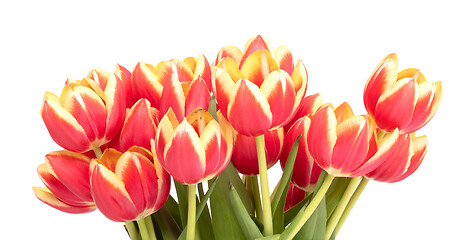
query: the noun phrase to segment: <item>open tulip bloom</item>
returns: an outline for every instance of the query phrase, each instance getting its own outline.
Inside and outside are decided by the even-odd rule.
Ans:
[[[399,72],[396,54],[388,54],[369,77],[364,90],[364,104],[368,113],[356,116],[347,102],[335,107],[330,103],[323,103],[321,94],[307,94],[308,79],[305,65],[300,59],[295,64],[289,48],[282,46],[275,49],[260,35],[248,39],[243,50],[234,46],[222,47],[211,64],[204,55],[163,61],[155,65],[138,62],[132,72],[118,64],[114,73],[95,68],[81,80],[67,80],[61,94],[45,93],[40,114],[51,137],[63,149],[48,153],[36,170],[45,187],[33,187],[34,194],[42,202],[65,213],[81,214],[98,210],[107,218],[115,222],[122,222],[131,240],[174,239],[335,239],[357,200],[370,180],[389,183],[402,181],[417,170],[424,158],[428,147],[427,136],[416,136],[416,131],[426,125],[436,113],[442,97],[441,82],[428,82],[419,70],[411,68]],[[269,188],[267,171],[280,160],[282,175],[272,194]],[[172,181],[177,195],[169,195]]]

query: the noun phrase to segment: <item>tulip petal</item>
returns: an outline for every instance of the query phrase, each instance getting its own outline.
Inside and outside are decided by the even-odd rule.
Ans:
[[[409,176],[413,173],[415,172],[422,162],[423,158],[424,158],[427,151],[427,146],[428,142],[426,136],[424,136],[426,135],[415,138],[413,138],[412,143],[413,156],[411,158],[409,163],[410,163],[406,171],[401,175],[396,178],[390,180],[389,182],[397,182],[402,180]]]
[[[311,154],[314,158],[318,165],[322,168],[326,170],[331,168],[331,162],[333,151],[333,149],[337,139],[336,128],[337,130],[337,121],[333,109],[329,104],[325,106],[320,108],[315,114],[313,118],[309,129],[307,138],[309,150]]]
[[[335,114],[337,119],[337,122],[340,123],[354,116],[353,112],[350,106],[347,102],[344,102],[338,106],[334,111]]]
[[[197,78],[201,78],[205,81],[206,85],[210,92],[212,90],[211,73],[211,69],[207,59],[206,58],[203,54],[200,54],[197,61],[194,73],[193,74],[193,79]]]
[[[90,195],[89,168],[90,163],[91,159],[86,156],[85,155],[68,151],[56,151],[50,153],[46,155],[46,162],[50,167],[57,179],[64,185],[73,193],[77,196],[84,201],[89,202],[93,202],[92,196]]]
[[[441,101],[442,92],[441,83],[439,82],[434,83],[428,82],[424,82],[419,85],[419,89],[418,98],[415,107],[413,115],[412,120],[407,129],[402,129],[403,132],[406,133],[414,132],[426,125],[429,122],[436,112]]]
[[[102,213],[104,215],[112,221],[125,222],[134,220],[138,216],[136,207],[132,201],[130,196],[124,186],[124,183],[115,175],[116,174],[100,164],[93,164],[91,170],[91,189],[92,195],[97,206]]]
[[[228,46],[221,48],[219,52],[213,65],[217,65],[221,60],[228,57],[232,59],[238,65],[243,55],[240,49],[234,46]]]
[[[260,90],[266,98],[270,106],[272,114],[272,123],[271,127],[279,127],[289,121],[290,121],[293,116],[294,112],[295,96],[295,92],[291,78],[285,71],[281,70],[277,70],[268,75],[262,84]]]
[[[299,60],[295,66],[295,67],[292,74],[291,73],[291,77],[293,81],[294,88],[296,92],[295,110],[299,105],[304,96],[305,96],[307,88],[308,78],[307,71],[305,66],[301,60]]]
[[[145,99],[141,99],[136,102],[126,115],[126,119],[122,128],[120,135],[120,150],[125,151],[131,147],[135,145],[146,148],[146,149],[150,149],[150,140],[155,138],[156,130],[156,125],[154,119],[152,115],[149,101]]]
[[[50,135],[54,141],[62,147],[71,151],[78,152],[83,152],[87,151],[91,149],[91,145],[85,131],[75,118],[67,111],[57,102],[53,98],[51,93],[46,93],[44,98],[44,102],[41,109],[40,113]],[[55,97],[57,99],[56,95]]]
[[[225,139],[222,138],[221,134],[221,130],[218,122],[214,121],[210,121],[206,126],[200,136],[200,141],[205,151],[206,164],[205,169],[204,178],[209,178],[212,176],[216,176],[217,174],[216,170],[219,168],[226,159],[226,154],[227,148],[226,144]]]
[[[185,97],[183,89],[181,83],[174,75],[171,79],[166,80],[161,97],[161,101],[159,110],[161,115],[163,115],[169,110],[167,109],[172,109],[177,117],[178,121],[180,121],[184,118],[185,114]]]
[[[281,46],[276,49],[276,57],[278,64],[279,62],[280,69],[285,70],[290,76],[293,72],[294,66],[292,54],[289,48],[285,46]]]
[[[164,157],[165,147],[167,143],[167,142],[171,141],[171,139],[173,135],[174,128],[176,128],[179,124],[179,123],[176,116],[172,110],[173,109],[169,109],[168,111],[159,123],[155,139],[155,143],[154,145],[152,140],[152,149],[154,154],[156,154],[157,158],[164,167],[165,165],[165,161]]]
[[[135,206],[140,217],[144,217],[153,212],[153,207],[156,201],[158,190],[158,188],[156,171],[152,163],[143,155],[139,153],[126,151],[120,158],[116,167],[115,172],[116,176],[119,177],[124,184],[126,190]]]
[[[169,139],[164,150],[165,169],[171,174],[174,179],[183,184],[194,184],[199,182],[204,175],[206,165],[205,152],[198,136],[193,127],[184,119],[173,131],[171,139]],[[188,169],[185,167],[188,166]]]
[[[255,52],[248,56],[240,69],[243,74],[245,78],[249,80],[258,86],[260,86],[264,80],[271,72],[279,69],[278,63],[276,61],[272,56],[270,52],[266,50],[261,50]]]
[[[229,57],[221,61],[221,66],[225,66],[224,69],[218,68],[216,71],[214,87],[214,94],[217,100],[218,105],[222,112],[227,113],[228,107],[229,102],[232,97],[231,89],[233,89],[236,81],[240,79],[233,79],[243,75],[238,69],[230,71],[229,67],[227,67],[226,63],[232,61]],[[236,76],[235,73],[239,73]]]
[[[110,74],[105,90],[106,101],[105,102],[107,111],[106,124],[106,134],[105,138],[106,142],[110,141],[118,135],[123,124],[125,118],[126,108],[126,101],[123,86],[121,81],[115,74]]]
[[[34,193],[39,200],[52,207],[61,211],[68,213],[76,214],[81,213],[86,213],[94,211],[97,207],[93,204],[89,204],[84,206],[73,206],[66,203],[65,203],[54,196],[47,188],[33,187],[33,189]]]
[[[204,80],[200,77],[196,77],[191,83],[190,86],[185,102],[185,115],[187,115],[195,109],[199,107],[204,109],[208,109],[210,100],[210,93],[208,89],[208,87]]]
[[[375,114],[376,110],[377,103],[379,99],[382,94],[394,85],[397,80],[398,73],[396,69],[397,69],[397,59],[396,54],[390,54],[382,61],[369,78],[364,90],[364,103],[367,110],[370,115]]]
[[[131,72],[122,66],[118,64],[117,63],[115,73],[117,77],[121,80],[123,87],[125,91],[126,104],[128,108],[132,107],[136,100],[133,96],[131,77]]]
[[[264,50],[266,50],[270,52],[274,52],[271,45],[262,36],[258,35],[255,36],[249,39],[245,45],[245,50],[241,59],[240,64],[240,69],[248,57],[252,54],[257,51]]]
[[[146,98],[150,101],[155,108],[159,108],[161,95],[163,88],[163,82],[159,82],[158,72],[153,65],[139,62],[136,65],[132,73],[132,88],[135,99]]]
[[[397,127],[400,129],[406,128],[411,121],[412,115],[418,94],[418,86],[414,79],[400,79],[395,85],[380,96],[375,111],[375,119],[378,126],[383,130],[390,131]]]
[[[237,83],[231,93],[235,93],[229,103],[227,115],[232,126],[240,133],[249,136],[255,136],[262,135],[270,129],[272,122],[272,114],[269,103],[256,85],[245,79],[242,79]]]

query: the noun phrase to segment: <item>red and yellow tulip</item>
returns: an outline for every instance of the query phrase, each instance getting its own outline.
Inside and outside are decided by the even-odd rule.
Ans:
[[[322,97],[318,92],[317,94],[309,95],[304,97],[301,102],[296,112],[291,121],[288,122],[284,127],[285,132],[288,132],[289,128],[299,119],[304,116],[308,116],[311,119],[316,111],[322,106]]]
[[[176,59],[160,62],[155,68],[153,65],[145,63],[138,63],[135,67],[132,74],[132,87],[134,95],[137,99],[144,98],[148,99],[154,107],[160,110],[163,116],[171,103],[174,110],[179,115],[181,119],[188,114],[188,112],[198,107],[203,107],[202,100],[209,102],[209,92],[211,92],[211,70],[207,60],[201,53],[198,58],[188,57],[183,61]],[[205,95],[207,95],[207,100],[203,100]],[[166,85],[169,91],[165,91]]]
[[[291,127],[287,133],[285,137],[283,152],[282,157],[280,162],[283,170],[284,168],[289,154],[295,140],[301,135],[299,142],[298,150],[295,161],[291,180],[293,184],[307,192],[311,192],[314,191],[315,186],[320,174],[322,169],[317,165],[314,159],[311,155],[309,151],[308,140],[308,132],[311,124],[311,120],[308,116],[304,116],[297,120]]]
[[[232,155],[231,160],[238,172],[239,172],[245,175],[259,175],[258,162],[258,158],[257,153],[256,142],[255,138],[247,136],[237,133],[235,139],[234,143],[234,147]],[[271,130],[264,134],[265,147],[267,168],[271,168],[277,161],[280,158],[284,141],[284,132],[282,127],[277,129]]]
[[[284,211],[286,211],[290,209],[299,203],[304,200],[306,192],[303,190],[299,188],[291,182],[290,182],[286,197],[284,209]]]
[[[363,115],[355,117],[348,103],[344,103],[335,109],[329,104],[322,106],[314,115],[310,125],[307,138],[309,151],[319,166],[333,176],[343,176],[354,177],[361,176],[372,171],[388,158],[391,153],[395,151],[398,145],[398,139],[399,131],[396,129],[389,133],[385,134],[383,140],[378,143],[375,130],[376,126],[368,116]]]
[[[225,120],[220,112],[218,113],[219,123],[209,113],[202,109],[198,108],[192,112],[179,123],[176,116],[171,108],[160,121],[155,140],[152,140],[152,151],[157,157],[159,161],[164,168],[174,179],[183,184],[195,184],[212,178],[218,175],[229,163],[232,151],[233,143],[233,133],[231,127]]]
[[[218,62],[214,72],[213,88],[219,107],[234,128],[241,134],[249,136],[258,136],[264,134],[270,129],[281,127],[291,120],[306,91],[307,83],[307,73],[305,67],[300,60],[294,67],[292,55],[289,49],[285,47],[279,47],[276,52],[260,35],[248,40],[243,55],[233,47],[223,48],[218,55]]]
[[[102,145],[110,141],[117,136],[122,126],[124,120],[126,108],[126,101],[122,83],[120,79],[114,74],[99,74],[103,72],[98,70],[93,70],[90,74],[93,78],[86,78],[75,81],[69,78],[66,82],[60,97],[50,92],[46,92],[44,98],[42,107],[40,113],[45,124],[51,136],[56,143],[65,149],[76,152],[86,152]]]
[[[414,132],[422,127],[429,122],[436,112],[441,101],[442,93],[441,82],[433,82],[426,81],[425,77],[418,69],[410,68],[402,71],[398,73],[397,68],[398,64],[397,55],[393,53],[386,56],[371,75],[365,87],[364,94],[364,103],[368,112],[375,120],[377,125],[382,129],[386,131],[391,131],[397,127],[401,133],[409,133]]]
[[[418,168],[426,154],[427,148],[427,140],[426,136],[415,137],[415,134],[401,134],[399,138],[399,146],[396,151],[391,154],[382,164],[369,173],[364,176],[374,180],[384,182],[397,182],[402,180],[410,175]]]
[[[69,213],[83,213],[90,212],[96,209],[90,190],[90,183],[89,168],[91,159],[82,154],[64,150],[49,153],[45,157],[45,162],[37,167],[38,175],[47,188],[33,187],[33,191],[39,200],[61,211]]]
[[[90,189],[96,205],[103,214],[112,221],[123,222],[141,219],[155,212],[163,206],[169,196],[170,186],[170,177],[156,160],[154,160],[151,152],[143,148],[137,147],[133,147],[123,153],[110,148],[105,151],[100,159],[93,159],[90,166]]]

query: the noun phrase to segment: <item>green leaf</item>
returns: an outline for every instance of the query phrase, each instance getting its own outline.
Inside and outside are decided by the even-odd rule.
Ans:
[[[327,217],[326,219],[325,197],[318,206],[314,212],[305,224],[300,230],[294,238],[296,240],[312,240],[310,239],[317,240],[323,240],[325,235],[326,223]]]
[[[178,226],[180,227],[182,226],[181,219],[180,215],[179,206],[175,199],[170,195],[169,196],[165,204],[164,205],[167,209],[175,221]]]
[[[284,214],[284,226],[286,226],[292,222],[301,209],[307,204],[312,196],[312,194],[308,195],[310,196],[305,197],[302,201],[286,211]]]
[[[258,238],[263,236],[258,228],[246,210],[236,190],[232,187],[229,193],[230,198],[232,204],[232,208],[235,215],[239,223],[244,234],[247,239],[253,239]]]
[[[233,175],[235,170],[232,164],[229,165],[222,173],[217,176],[217,184],[214,191],[210,197],[210,203],[212,220],[213,230],[216,239],[225,239],[223,240],[232,239],[246,239],[238,221],[233,211],[230,200],[229,195],[229,187],[231,183],[236,188],[240,195],[241,194],[235,186],[230,176]],[[248,199],[245,188],[242,181],[240,179],[237,173],[236,177],[237,177],[245,192],[245,197]],[[246,208],[246,204],[244,203],[244,204]]]
[[[253,210],[249,196],[245,186],[237,171],[231,162],[228,167],[223,171],[224,175],[225,173],[229,179],[229,180],[232,185],[236,190],[238,192],[239,196],[247,211],[251,216],[253,214]]]
[[[169,211],[166,205],[160,209],[152,215],[152,219],[154,223],[156,222],[161,233],[163,239],[166,240],[173,240],[177,239],[181,232],[181,228],[178,225],[174,218]]]
[[[188,190],[187,185],[184,185],[174,180],[178,201],[178,206],[182,229],[186,228],[187,223],[188,211]]]
[[[274,235],[268,236],[255,239],[256,240],[278,240],[280,236],[280,234],[276,234]]]

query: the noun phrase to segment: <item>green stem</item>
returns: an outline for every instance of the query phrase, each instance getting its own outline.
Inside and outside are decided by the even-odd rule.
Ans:
[[[269,236],[273,234],[273,226],[271,208],[268,179],[267,174],[267,165],[265,151],[264,139],[264,135],[256,136],[256,143],[258,160],[259,172],[261,188],[261,194],[263,210],[263,218],[264,232],[264,236]]]
[[[319,190],[310,203],[306,208],[303,213],[301,217],[296,221],[292,222],[286,230],[281,234],[280,239],[293,239],[293,238],[303,226],[311,216],[318,206],[324,197],[329,188],[331,183],[335,177],[331,175],[327,175]]]
[[[156,240],[156,236],[153,223],[152,218],[151,216],[148,216],[144,218],[145,223],[149,234],[150,235],[150,239],[155,240]]]
[[[370,180],[364,177],[359,184],[348,203],[336,227],[335,232],[335,236],[337,236],[337,235],[347,218],[366,186],[369,181]]]
[[[256,216],[262,223],[263,221],[263,211],[261,202],[259,189],[258,178],[257,176],[247,176],[250,181],[252,190],[253,197],[253,201],[255,208],[256,212]]]
[[[137,223],[139,227],[140,233],[142,237],[143,240],[151,240],[150,238],[150,234],[148,229],[147,228],[146,223],[144,219],[141,219],[137,220]]]
[[[187,234],[186,239],[189,240],[193,240],[195,239],[195,235],[196,209],[196,189],[195,184],[189,184],[188,187],[188,209],[187,230]]]
[[[350,180],[350,181],[336,208],[331,217],[326,227],[325,240],[329,240],[341,217],[347,205],[361,178],[362,177],[355,177]]]
[[[97,159],[100,159],[102,155],[102,151],[100,147],[97,147],[93,149],[93,150],[95,154]]]
[[[129,221],[125,223],[125,227],[129,235],[131,240],[138,240],[138,231],[136,225],[134,221]]]

